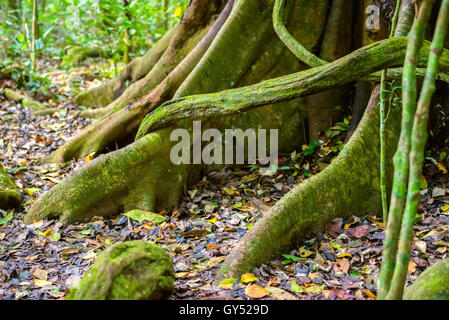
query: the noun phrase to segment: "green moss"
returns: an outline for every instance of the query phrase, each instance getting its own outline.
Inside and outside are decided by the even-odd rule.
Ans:
[[[405,289],[404,300],[449,300],[449,258],[438,262],[427,269],[414,281],[414,283]]]
[[[78,287],[72,289],[66,299],[69,300],[151,300],[162,299],[167,297],[174,292],[174,271],[171,258],[163,249],[152,243],[139,240],[121,243],[117,243],[108,248],[99,255],[90,270],[85,274]]]
[[[20,199],[21,199],[19,191],[12,180],[7,173],[3,168],[0,163],[0,209],[8,209],[20,206]]]

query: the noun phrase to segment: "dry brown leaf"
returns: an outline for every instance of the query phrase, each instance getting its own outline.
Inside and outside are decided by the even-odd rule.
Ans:
[[[262,298],[270,294],[270,291],[260,286],[255,284],[250,284],[252,285],[248,285],[245,289],[245,295],[252,298]]]

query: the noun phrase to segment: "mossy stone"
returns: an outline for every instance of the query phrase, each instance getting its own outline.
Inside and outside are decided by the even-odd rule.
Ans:
[[[0,164],[0,209],[4,209],[4,210],[17,207],[20,205],[20,193],[16,186],[12,180]]]
[[[166,298],[174,292],[174,270],[171,256],[155,244],[150,242],[139,240],[135,240],[115,244],[103,251],[97,258],[94,264],[81,280],[77,288],[73,288],[65,299],[69,300],[157,300]]]
[[[406,288],[403,299],[406,300],[449,300],[449,258],[436,263],[427,269],[415,280],[413,284]]]

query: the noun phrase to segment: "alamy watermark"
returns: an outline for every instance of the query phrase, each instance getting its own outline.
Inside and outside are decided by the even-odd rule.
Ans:
[[[170,137],[171,141],[179,142],[173,146],[170,153],[170,158],[173,164],[230,164],[256,164],[257,162],[262,166],[260,170],[262,174],[272,174],[277,170],[278,152],[278,129],[269,129],[269,140],[267,138],[267,129],[247,129],[244,131],[241,129],[225,129],[223,133],[220,130],[212,128],[207,129],[202,132],[201,121],[194,121],[191,135],[188,130],[179,128],[172,131]],[[267,154],[267,147],[269,141],[269,152]],[[204,147],[203,142],[208,142]]]

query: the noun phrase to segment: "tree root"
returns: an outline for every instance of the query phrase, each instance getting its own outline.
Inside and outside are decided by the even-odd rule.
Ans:
[[[76,46],[68,50],[67,55],[63,59],[63,65],[70,66],[75,66],[86,59],[90,57],[104,57],[106,58],[112,56],[112,52],[108,50],[101,47],[95,46],[84,47],[80,46]]]
[[[89,219],[94,216],[111,216],[136,208],[149,211],[153,211],[162,205],[169,207],[177,205],[180,196],[185,184],[184,177],[191,176],[186,174],[188,170],[195,170],[182,165],[176,166],[169,161],[169,155],[172,144],[169,139],[170,131],[166,129],[147,136],[122,149],[101,156],[84,166],[63,182],[54,187],[38,199],[33,205],[27,214],[24,220],[28,224],[36,219],[58,217],[63,222],[69,222]]]
[[[358,128],[339,156],[324,171],[313,177],[308,181],[300,184],[286,195],[259,220],[253,228],[242,238],[223,263],[216,278],[216,282],[228,277],[236,277],[245,272],[250,272],[253,268],[290,249],[295,242],[303,239],[307,236],[323,230],[326,224],[335,218],[364,214],[368,212],[381,212],[381,202],[379,184],[379,123],[377,102],[379,87],[371,97],[370,103]],[[387,162],[391,168],[391,160],[397,143],[399,122],[399,113],[396,109],[390,116],[387,131]],[[392,176],[392,170],[387,173]]]
[[[260,106],[302,97],[355,81],[380,69],[400,66],[404,60],[407,43],[407,38],[401,37],[378,42],[358,50],[334,62],[315,68],[273,79],[264,81],[254,85],[210,94],[174,99],[164,104],[145,118],[139,129],[137,138],[141,137],[147,133],[169,126],[182,119],[206,119],[214,117],[240,113]],[[440,61],[440,72],[449,73],[449,51],[445,49]],[[420,52],[420,65],[422,66],[426,64],[430,43],[427,41]]]
[[[13,100],[19,103],[24,107],[31,109],[33,111],[42,111],[46,109],[41,103],[34,100],[29,96],[8,88],[5,88],[4,91],[5,95],[8,99]]]
[[[90,108],[97,108],[106,106],[112,102],[120,96],[128,86],[127,82],[132,84],[144,77],[154,66],[160,58],[167,48],[170,42],[177,30],[177,25],[169,31],[144,55],[133,60],[121,71],[117,77],[99,86],[86,91],[83,91],[74,98],[74,103]]]
[[[0,209],[7,209],[19,207],[21,198],[20,196],[20,192],[14,183],[3,168],[0,163]]]

